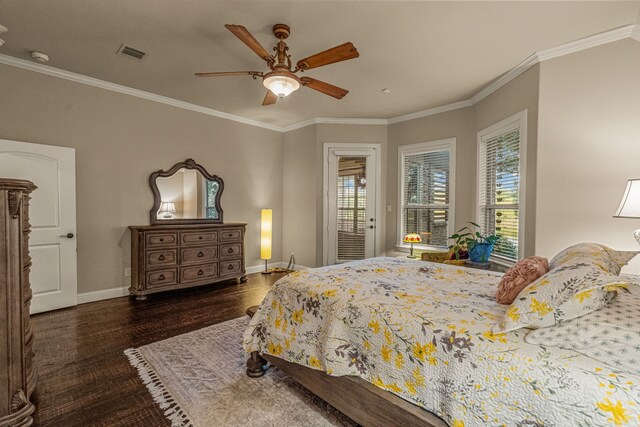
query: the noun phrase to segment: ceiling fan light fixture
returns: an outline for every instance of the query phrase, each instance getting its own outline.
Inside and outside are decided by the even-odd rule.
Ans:
[[[300,85],[299,81],[295,78],[284,74],[272,74],[270,73],[264,77],[263,81],[263,85],[269,90],[277,96],[282,98],[287,96],[298,89],[299,89]]]

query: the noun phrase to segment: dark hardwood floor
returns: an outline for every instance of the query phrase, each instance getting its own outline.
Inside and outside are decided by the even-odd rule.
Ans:
[[[146,301],[136,301],[127,297],[101,301],[32,316],[35,333],[35,363],[39,378],[33,400],[36,405],[35,422],[37,426],[162,426],[170,425],[123,353],[125,349],[144,345],[245,315],[246,307],[259,304],[270,287],[282,274],[263,275],[259,273],[248,276],[248,282],[241,284],[225,283],[199,288],[151,295]]]

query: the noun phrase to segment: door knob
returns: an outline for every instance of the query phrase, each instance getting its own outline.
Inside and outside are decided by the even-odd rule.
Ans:
[[[74,234],[72,233],[68,233],[64,235],[60,235],[59,237],[68,238],[70,239],[74,237]]]

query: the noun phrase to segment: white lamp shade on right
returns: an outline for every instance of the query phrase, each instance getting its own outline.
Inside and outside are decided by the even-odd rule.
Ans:
[[[640,179],[629,179],[619,207],[614,216],[614,217],[627,218],[640,218]]]

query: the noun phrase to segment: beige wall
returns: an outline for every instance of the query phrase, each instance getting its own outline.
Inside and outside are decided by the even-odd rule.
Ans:
[[[640,178],[640,43],[632,40],[623,40],[542,63],[540,74],[540,113],[539,122],[536,249],[540,255],[551,256],[570,244],[586,241],[600,242],[618,249],[636,250],[640,249],[632,236],[633,229],[640,228],[640,220],[612,218],[621,198],[627,178]],[[624,272],[640,274],[640,260],[635,260]]]
[[[297,264],[309,267],[323,266],[323,163],[325,143],[373,143],[381,145],[380,161],[381,165],[381,210],[377,224],[382,227],[380,231],[381,238],[384,242],[385,230],[385,218],[386,188],[384,183],[387,175],[387,127],[380,125],[341,125],[319,124],[285,133],[284,189],[284,206],[283,254],[285,258],[295,250]]]
[[[525,226],[525,240],[524,257],[536,254],[535,240],[536,218],[536,172],[537,156],[538,122],[539,84],[540,66],[536,65],[528,70],[475,105],[475,127],[476,133],[514,114],[527,109],[527,143],[526,160],[524,220]],[[473,180],[474,190],[477,181],[474,168],[474,175]],[[472,218],[475,218],[475,203]]]
[[[387,228],[386,249],[391,252],[398,243],[397,229],[398,195],[398,147],[423,142],[455,137],[456,141],[455,213],[454,224],[455,229],[468,225],[467,221],[475,221],[476,216],[475,207],[477,176],[477,133],[482,130],[524,109],[528,109],[527,159],[526,210],[525,235],[526,239],[525,256],[534,254],[536,165],[539,66],[535,66],[473,106],[439,114],[390,125],[389,132],[388,180],[387,184],[388,204],[392,205],[391,213],[387,213]]]
[[[297,264],[310,267],[316,266],[316,254],[317,250],[316,229],[317,214],[316,205],[316,188],[318,176],[322,177],[322,170],[318,171],[318,164],[315,160],[317,127],[313,125],[285,133],[284,138],[283,185],[283,208],[282,253],[284,262],[294,251]]]
[[[398,223],[398,150],[399,146],[456,137],[456,177],[454,227],[461,227],[471,218],[474,193],[475,161],[476,157],[473,106],[465,108],[390,125],[389,130],[388,156],[387,205],[391,205],[391,211],[387,213],[387,224],[386,251],[392,251],[398,243],[397,231]]]
[[[274,229],[282,231],[283,138],[281,133],[242,124],[15,68],[2,65],[0,69],[0,138],[12,140],[76,148],[77,176],[78,287],[80,293],[124,286],[123,269],[129,265],[130,247],[128,224],[149,224],[149,211],[153,202],[148,180],[150,173],[158,169],[167,169],[177,162],[192,158],[226,181],[222,201],[225,221],[247,222],[246,251],[246,266],[259,265],[259,224],[261,207],[274,208]],[[281,261],[281,233],[274,233],[273,260]]]

